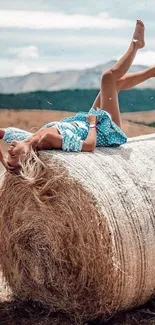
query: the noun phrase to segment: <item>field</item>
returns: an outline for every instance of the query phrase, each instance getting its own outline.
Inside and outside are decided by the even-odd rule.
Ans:
[[[1,278],[0,281],[0,325],[37,325],[35,324],[44,325],[74,325],[68,320],[67,320],[60,315],[60,318],[55,319],[55,315],[44,309],[36,303],[28,302],[12,301],[2,302],[6,295],[5,291],[1,285]],[[47,122],[52,121],[59,120],[64,117],[73,115],[73,113],[54,111],[42,111],[37,110],[31,111],[22,111],[0,110],[0,128],[11,126],[22,128],[34,132]],[[155,128],[143,124],[148,124],[155,121],[155,111],[148,112],[122,113],[123,129],[128,137],[136,136],[146,134],[155,133]],[[155,325],[155,301],[153,300],[145,306],[132,311],[121,314],[106,323],[108,325],[136,325],[140,324],[145,325]],[[98,325],[100,322],[93,322],[93,325]],[[6,149],[5,144],[2,148]]]
[[[46,123],[52,121],[57,121],[67,116],[73,116],[74,113],[62,111],[38,110],[9,110],[0,110],[0,128],[11,126],[13,126],[34,132]],[[128,137],[136,136],[144,134],[153,133],[155,132],[155,128],[150,127],[143,125],[155,121],[155,111],[150,111],[148,112],[121,113],[123,124],[123,129],[125,133],[126,133]],[[137,122],[142,123],[142,124],[137,124]]]
[[[11,126],[27,130],[32,132],[36,132],[39,128],[50,121],[58,121],[67,116],[72,116],[75,114],[71,112],[60,111],[40,110],[11,110],[5,109],[7,110],[0,110],[0,128],[4,128],[10,126]],[[155,121],[155,110],[153,111],[144,112],[124,113],[121,114],[122,118],[122,126],[123,130],[127,135],[129,137],[133,137],[141,135],[155,133],[155,127],[150,127],[145,125]],[[2,148],[5,150],[8,146],[1,141]]]

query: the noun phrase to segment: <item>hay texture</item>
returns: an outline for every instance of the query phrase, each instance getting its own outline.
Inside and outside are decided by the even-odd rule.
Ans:
[[[131,138],[126,145],[116,148],[108,148],[96,149],[95,153],[84,153],[44,152],[39,154],[42,162],[41,169],[34,172],[27,168],[23,177],[6,173],[0,191],[0,263],[3,275],[15,296],[23,300],[28,299],[36,300],[51,307],[52,311],[60,311],[65,313],[73,319],[84,321],[100,317],[106,317],[120,310],[143,304],[154,294],[155,280],[155,182],[155,135]]]

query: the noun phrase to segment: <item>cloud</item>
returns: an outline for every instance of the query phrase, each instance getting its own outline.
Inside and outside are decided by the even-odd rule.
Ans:
[[[2,46],[8,47],[8,44],[14,47],[13,45],[16,44],[16,46],[25,47],[29,46],[30,43],[37,47],[44,47],[45,53],[47,47],[50,53],[50,49],[56,46],[71,47],[78,47],[82,46],[83,48],[94,45],[102,47],[103,46],[111,46],[109,47],[115,46],[116,50],[124,46],[128,46],[131,36],[127,37],[126,35],[122,35],[120,30],[117,30],[115,34],[110,31],[96,30],[92,30],[94,31],[88,29],[80,31],[81,30],[36,30],[4,28],[0,34],[0,52],[3,52]],[[149,44],[153,44],[155,40],[151,40]]]
[[[28,74],[31,72],[31,68],[27,65],[24,63],[18,63],[15,67],[14,65],[12,76],[20,76]],[[41,71],[39,72],[43,72],[45,71]]]
[[[35,60],[31,60],[28,58],[1,58],[0,62],[1,68],[0,73],[1,77],[6,76],[10,76],[23,75],[27,74],[31,72],[45,72],[65,70],[76,69],[80,69],[89,68],[97,65],[100,63],[107,62],[113,57],[111,56],[105,60],[100,60],[95,56],[91,56],[88,61],[88,57],[74,57],[70,56],[65,58],[59,55],[55,58],[47,57],[40,57]],[[145,65],[155,65],[155,52],[151,51],[145,52],[139,52],[136,57],[134,64]]]
[[[134,61],[134,64],[146,65],[150,66],[155,65],[155,51],[146,51],[144,52],[138,52],[136,57]]]
[[[133,22],[129,20],[113,18],[106,12],[101,13],[97,16],[86,15],[82,14],[75,14],[69,15],[64,13],[60,13],[49,11],[40,11],[6,10],[0,10],[0,27],[17,28],[40,29],[79,29],[83,28],[102,29],[106,29],[110,30],[114,28],[118,28],[123,27],[121,28],[129,27],[133,26]]]
[[[149,66],[147,67],[155,66],[155,51],[148,50],[150,51],[146,51],[138,52],[133,62],[133,65],[140,65]],[[117,60],[121,59],[120,58],[120,57],[121,56],[117,57]]]
[[[140,1],[130,0],[130,4],[123,0],[110,0],[106,1],[100,0],[96,1],[84,0],[64,0],[66,1],[58,0],[26,0],[28,1],[22,0],[0,0],[0,8],[3,9],[26,10],[39,10],[37,11],[45,10],[57,12],[60,12],[60,7],[62,12],[69,14],[75,14],[75,13],[88,15],[89,14],[94,16],[100,12],[108,11],[110,13],[114,16],[120,18],[131,17],[131,19],[135,19],[140,17],[142,19],[148,16],[148,20],[150,20],[150,15],[155,11],[154,0],[142,0]],[[154,18],[152,14],[152,21]]]
[[[11,54],[15,54],[18,58],[35,58],[35,59],[39,57],[38,48],[36,46],[30,45],[31,46],[19,47],[10,48],[6,51]]]
[[[27,74],[31,72],[46,72],[68,70],[74,70],[79,69],[90,68],[97,65],[99,63],[95,59],[91,61],[75,59],[71,58],[66,58],[66,60],[62,60],[62,56],[61,58],[60,56],[53,60],[52,61],[50,57],[46,58],[40,58],[37,60],[30,61],[28,60],[2,58],[0,61],[1,69],[0,73],[0,77],[7,77]]]

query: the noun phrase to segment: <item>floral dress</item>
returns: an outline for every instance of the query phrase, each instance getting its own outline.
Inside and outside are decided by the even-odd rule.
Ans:
[[[82,150],[83,141],[87,138],[89,130],[89,124],[87,120],[87,114],[93,114],[97,116],[97,123],[96,127],[97,135],[96,147],[118,146],[127,142],[127,137],[124,133],[112,120],[110,114],[103,110],[98,108],[98,109],[91,108],[88,113],[82,112],[78,113],[72,117],[68,117],[63,119],[59,122],[51,122],[43,126],[41,129],[50,127],[55,126],[62,137],[62,150],[67,151],[71,151],[78,152]],[[20,141],[24,140],[33,134],[33,133],[12,127],[4,128],[5,134],[3,140],[8,143],[14,140],[18,140]]]

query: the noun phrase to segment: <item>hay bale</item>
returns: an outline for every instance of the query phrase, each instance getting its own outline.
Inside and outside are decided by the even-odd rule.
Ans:
[[[0,273],[0,302],[5,301],[3,300],[8,300],[12,293],[11,292],[10,288],[8,288],[8,287],[4,280],[1,271]]]
[[[40,153],[40,158],[42,162],[41,172],[36,170],[34,178],[31,169],[26,169],[27,175],[23,180],[20,176],[6,174],[0,192],[0,243],[1,247],[0,256],[0,262],[4,277],[11,288],[14,295],[21,299],[30,299],[37,300],[51,307],[53,311],[59,311],[67,313],[70,317],[82,320],[93,319],[97,317],[105,317],[113,314],[118,310],[135,306],[146,302],[154,293],[155,280],[154,276],[155,266],[155,224],[154,220],[155,206],[155,135],[132,138],[123,147],[98,149],[93,153],[73,153],[53,152]]]

